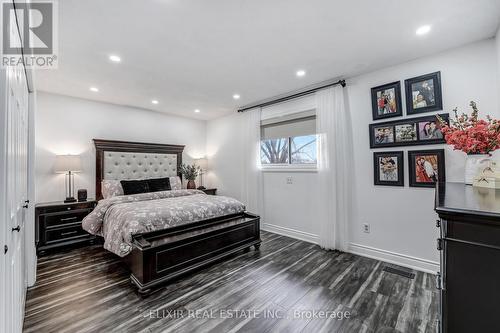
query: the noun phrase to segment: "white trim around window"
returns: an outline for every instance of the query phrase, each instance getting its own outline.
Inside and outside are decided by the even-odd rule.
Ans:
[[[270,165],[262,165],[261,168],[262,172],[313,172],[311,173],[317,172],[317,164],[274,164]]]

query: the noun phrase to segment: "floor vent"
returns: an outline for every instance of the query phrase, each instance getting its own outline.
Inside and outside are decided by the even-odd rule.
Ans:
[[[387,266],[385,266],[383,270],[384,271],[390,273],[396,274],[410,279],[414,279],[415,275],[415,274],[410,272],[395,268]]]

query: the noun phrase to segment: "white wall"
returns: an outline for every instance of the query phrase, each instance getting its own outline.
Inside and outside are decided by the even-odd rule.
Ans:
[[[464,111],[469,111],[468,103],[472,100],[477,102],[483,116],[488,114],[500,118],[497,96],[497,65],[494,41],[490,39],[443,53],[349,79],[347,86],[353,122],[356,193],[357,200],[354,219],[350,227],[350,238],[353,250],[363,254],[376,255],[395,260],[405,260],[406,264],[432,269],[431,263],[439,260],[436,245],[437,231],[434,223],[436,216],[433,210],[434,190],[423,188],[408,188],[408,165],[405,166],[405,188],[373,186],[373,151],[431,149],[444,147],[444,145],[416,146],[409,148],[377,149],[373,150],[369,149],[369,139],[368,126],[372,121],[369,88],[400,79],[404,87],[404,79],[436,71],[441,71],[443,96],[443,112],[450,112],[455,106]],[[446,149],[446,180],[451,181],[463,181],[465,154]],[[363,233],[362,223],[370,223],[371,233]],[[390,253],[402,255],[394,257]]]
[[[487,113],[500,118],[498,106],[497,62],[494,39],[490,39],[435,55],[352,78],[347,78],[350,110],[352,114],[355,168],[352,175],[345,175],[352,178],[356,193],[355,214],[350,226],[351,251],[361,254],[429,271],[437,270],[438,254],[435,248],[437,233],[433,208],[434,189],[408,188],[407,165],[405,172],[405,188],[373,186],[373,150],[369,148],[368,125],[372,122],[370,88],[381,84],[401,80],[404,88],[404,79],[436,71],[441,71],[443,92],[443,112],[450,112],[456,106],[467,112],[469,100],[476,100],[483,116]],[[265,172],[264,177],[264,189],[265,211],[264,229],[281,233],[312,241],[317,240],[318,228],[316,224],[317,173],[271,173]],[[240,174],[236,163],[241,157],[237,120],[238,114],[207,122],[207,152],[212,170],[208,178],[209,184],[219,188],[221,193],[239,198],[241,189]],[[448,150],[446,155],[447,167],[447,179],[451,181],[462,181],[463,175],[464,155]],[[378,149],[375,151],[443,148],[444,144],[406,148]],[[369,223],[372,231],[367,234],[362,231],[362,223]],[[293,176],[293,185],[286,185],[287,176]]]
[[[264,172],[264,216],[262,220],[262,228],[270,231],[288,234],[295,237],[313,242],[317,240],[318,228],[316,221],[317,183],[316,172]],[[218,187],[218,194],[231,196],[237,198],[241,197],[242,175],[237,163],[242,160],[241,137],[238,132],[238,120],[239,114],[234,114],[207,122],[207,155],[209,159],[209,169],[211,170],[207,176],[207,182],[209,186]],[[292,184],[287,184],[286,177],[292,177]]]
[[[83,162],[83,172],[75,176],[75,189],[82,188],[87,189],[90,198],[95,197],[95,153],[92,138],[186,145],[183,157],[184,162],[189,162],[194,158],[205,156],[206,130],[206,122],[195,120],[150,111],[52,94],[41,92],[37,94],[36,132],[36,202],[57,201],[65,198],[64,175],[54,174],[53,169],[56,154],[81,154]]]
[[[265,214],[264,229],[273,232],[281,233],[287,235],[300,239],[316,243],[318,242],[319,227],[318,222],[318,204],[319,198],[317,189],[318,185],[318,180],[317,173],[313,172],[264,172],[264,186]],[[287,184],[287,177],[292,177],[292,184]]]
[[[207,183],[208,187],[216,187],[218,190],[218,194],[234,197],[239,199],[241,197],[242,183],[241,179],[242,175],[239,164],[242,158],[241,145],[242,147],[242,137],[239,132],[238,114],[234,114],[216,119],[207,122],[207,140],[206,149],[208,160],[208,164]]]

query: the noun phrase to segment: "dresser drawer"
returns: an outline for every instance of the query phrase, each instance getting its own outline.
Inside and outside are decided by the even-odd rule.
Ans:
[[[85,209],[83,210],[79,210],[71,211],[55,214],[48,214],[40,217],[44,225],[47,229],[77,222],[81,222],[85,216],[86,216],[92,211],[89,209]]]
[[[500,227],[497,225],[455,221],[447,221],[444,234],[447,239],[449,238],[461,241],[471,242],[485,246],[491,246],[500,248]]]
[[[62,228],[57,228],[51,229],[46,231],[45,236],[46,243],[58,242],[77,237],[89,236],[89,234],[82,228],[80,223],[77,223],[71,226],[67,226]]]

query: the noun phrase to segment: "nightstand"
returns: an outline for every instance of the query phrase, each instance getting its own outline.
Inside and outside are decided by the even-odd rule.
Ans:
[[[93,243],[97,237],[83,230],[81,223],[84,217],[88,215],[97,206],[97,201],[93,200],[82,202],[67,203],[57,202],[42,203],[35,205],[35,214],[36,246],[38,255],[43,255],[46,251],[56,249],[72,246],[78,244]]]
[[[208,189],[204,189],[200,190],[202,191],[208,195],[216,195],[216,193],[217,189],[215,188],[206,188]]]

